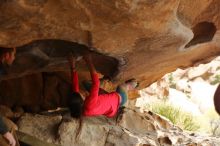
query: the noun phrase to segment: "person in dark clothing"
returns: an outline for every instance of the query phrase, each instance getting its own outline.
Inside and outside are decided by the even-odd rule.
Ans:
[[[15,48],[4,48],[0,47],[0,75],[5,73],[4,68],[5,65],[11,65],[13,62],[15,58],[15,54],[16,52]],[[9,130],[5,123],[4,122],[2,117],[0,115],[0,133],[7,142],[4,142],[4,140],[0,139],[0,144],[1,146],[4,145],[16,146],[16,141],[14,137],[10,131],[9,133]],[[18,143],[17,141],[17,145],[19,145]]]
[[[2,117],[0,117],[0,134],[2,134],[2,135],[6,133],[8,130],[8,129],[3,121]]]
[[[16,141],[14,137],[11,133],[11,131],[10,133],[7,127],[3,121],[2,117],[0,117],[0,133],[3,137],[4,138],[7,140],[9,145],[12,146],[16,146]]]
[[[15,59],[16,49],[14,48],[6,48],[0,47],[0,75],[5,74],[4,66],[10,66],[13,62]]]

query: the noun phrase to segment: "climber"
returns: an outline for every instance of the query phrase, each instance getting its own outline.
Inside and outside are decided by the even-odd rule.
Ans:
[[[7,146],[9,144],[11,146],[16,146],[16,141],[14,137],[11,132],[9,132],[8,128],[4,122],[3,121],[2,117],[0,115],[0,133],[2,136],[2,137],[0,136],[0,145],[3,146]],[[18,141],[17,144],[18,146]]]
[[[83,57],[89,69],[92,80],[92,85],[89,96],[86,97],[84,102],[80,93],[79,92],[78,77],[75,64],[76,60],[72,55],[69,59],[69,61],[71,66],[72,76],[72,88],[73,92],[69,101],[69,105],[68,105],[70,110],[71,116],[75,118],[80,118],[83,116],[94,116],[103,115],[109,117],[113,117],[117,114],[119,107],[123,106],[126,103],[127,99],[127,92],[137,87],[137,82],[133,80],[131,81],[118,86],[116,92],[108,93],[99,95],[100,82],[95,68],[92,62],[91,54],[87,52]]]
[[[0,75],[5,74],[4,66],[7,66],[5,65],[10,66],[12,64],[15,59],[16,49],[14,48],[6,48],[0,47]]]
[[[9,133],[9,130],[5,123],[4,123],[2,118],[0,115],[0,135],[3,135],[1,136],[0,137],[0,145],[3,146],[9,146],[7,145],[13,146],[17,145],[18,146],[19,144],[20,143],[16,142],[15,137],[10,131]],[[4,69],[3,66],[6,65],[11,65],[13,62],[15,58],[16,49],[15,48],[11,49],[13,48],[1,48],[0,46],[0,75],[4,73]]]

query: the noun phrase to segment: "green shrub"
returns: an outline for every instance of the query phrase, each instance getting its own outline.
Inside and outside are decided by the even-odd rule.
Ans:
[[[169,75],[168,73],[169,86],[171,88],[177,89],[176,88],[176,84],[174,80],[173,75],[171,72]]]
[[[150,106],[150,110],[160,115],[165,117],[170,120],[173,124],[178,126],[185,130],[191,131],[195,131],[199,129],[200,128],[197,123],[194,117],[188,113],[181,110],[180,109],[173,106],[169,104],[164,102],[165,103],[161,103],[153,104],[154,105]]]
[[[215,75],[214,78],[213,82],[212,80],[210,84],[213,85],[220,83],[220,75]]]

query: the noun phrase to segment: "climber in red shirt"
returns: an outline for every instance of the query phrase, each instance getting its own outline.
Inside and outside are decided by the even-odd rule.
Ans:
[[[120,106],[122,106],[126,103],[127,99],[127,91],[133,89],[137,86],[137,82],[133,80],[127,83],[121,85],[117,88],[116,92],[108,93],[99,95],[100,83],[96,70],[92,62],[91,55],[87,54],[83,57],[86,62],[89,68],[90,73],[92,80],[92,87],[91,87],[89,96],[86,97],[84,102],[83,100],[80,93],[79,92],[78,77],[77,72],[75,66],[75,60],[72,56],[70,60],[70,61],[72,73],[72,89],[73,91],[72,96],[69,102],[69,106],[70,112],[72,117],[79,118],[83,115],[84,116],[93,116],[104,115],[108,117],[112,117],[116,115],[118,110]]]

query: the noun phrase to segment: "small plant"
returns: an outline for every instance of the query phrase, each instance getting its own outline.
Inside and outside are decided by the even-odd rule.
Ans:
[[[178,125],[180,127],[185,130],[191,131],[195,131],[199,129],[200,128],[195,120],[195,118],[188,113],[180,110],[180,109],[173,106],[169,104],[164,102],[165,103],[161,103],[155,104],[154,105],[150,107],[150,111],[151,110],[156,113],[160,115],[165,117],[171,121],[174,125]]]
[[[219,124],[220,124],[219,120],[212,120],[210,121],[211,133],[215,136],[219,136]]]
[[[211,120],[209,120],[209,124],[208,126],[210,127],[208,127],[210,130],[211,134],[213,134],[213,136],[220,136],[220,120],[219,116],[214,109],[213,110],[209,110],[206,114],[207,118]]]
[[[179,111],[180,110],[173,107],[172,106],[165,103],[160,103],[158,104],[156,106],[156,104],[152,106],[151,110],[156,113],[165,117],[170,120],[173,124],[176,124],[177,122],[177,120],[176,116],[180,114]]]
[[[168,76],[169,83],[169,87],[172,88],[176,89],[176,83],[174,81],[173,74],[171,72]]]
[[[214,85],[220,83],[220,75],[216,75],[215,74],[214,79],[210,84]]]
[[[198,127],[198,122],[196,122],[193,116],[188,113],[183,113],[183,115],[182,115],[184,120],[183,121],[182,125],[183,129],[190,131],[195,131],[199,129],[200,127],[199,125]]]
[[[161,98],[162,102],[164,102],[168,101],[169,97],[167,96],[163,96],[162,100]],[[158,96],[158,98],[159,98],[159,97]]]
[[[191,93],[185,92],[186,98],[187,96],[190,100],[192,98],[191,95]]]

